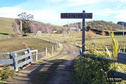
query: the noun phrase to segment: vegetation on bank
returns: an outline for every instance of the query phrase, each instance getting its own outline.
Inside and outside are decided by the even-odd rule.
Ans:
[[[125,72],[126,70],[125,65],[126,67],[126,65],[117,63],[115,63],[108,61],[104,60],[100,60],[88,57],[82,56],[78,56],[74,61],[74,77],[76,81],[76,84],[102,84],[100,83],[105,84],[109,84],[109,81],[108,83],[107,78],[111,78],[115,76],[110,73],[110,70],[115,70],[121,72]],[[84,53],[92,54],[90,55],[95,55],[99,57],[104,57],[112,59],[117,59],[119,48],[118,41],[115,39],[114,34],[113,32],[110,32],[111,42],[112,46],[111,47],[112,51],[109,51],[106,47],[107,51],[104,51],[104,49],[99,50],[101,51],[95,49],[95,47],[89,48],[90,50]],[[112,82],[112,84],[122,84],[126,83],[126,81],[121,81],[123,82]]]
[[[113,70],[114,70],[124,73],[126,73],[126,66],[125,64],[113,63],[109,61],[94,59],[86,57],[79,55],[81,56],[79,56],[75,59],[73,63],[74,67],[73,75],[75,84],[125,84],[126,82],[125,80],[123,80],[120,82],[111,82],[111,83],[107,81],[107,78],[113,78],[114,76],[108,71]]]
[[[7,81],[11,79],[12,79],[15,74],[15,71],[11,70],[11,68],[10,67],[6,67],[4,68],[0,68],[0,84],[5,84],[6,82]]]
[[[107,71],[109,70],[109,66],[110,66],[109,62],[101,60],[94,59],[88,58],[86,58],[82,56],[78,56],[74,61],[74,73],[73,71],[75,80],[76,83],[74,84],[102,84],[100,83],[105,84],[107,84],[106,78],[107,76]]]

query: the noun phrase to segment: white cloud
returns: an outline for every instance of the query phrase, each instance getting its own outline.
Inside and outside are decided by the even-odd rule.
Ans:
[[[122,21],[126,21],[126,11],[124,10],[120,10],[116,12],[119,13],[113,18],[116,18],[118,20]]]
[[[60,2],[64,0],[49,0],[47,1],[56,2]]]
[[[25,10],[19,8],[13,7],[3,7],[1,8],[0,9],[0,17],[4,17],[17,18],[17,15]]]
[[[56,24],[59,23],[60,19],[60,14],[57,12],[56,11],[54,12],[51,10],[32,10],[34,11],[30,10],[25,10],[20,8],[14,7],[2,7],[4,8],[0,8],[0,17],[5,17],[14,18],[18,18],[18,16],[17,15],[23,12],[27,12],[29,14],[33,14],[34,16],[34,20],[40,21],[48,23]]]
[[[100,0],[68,0],[68,2],[74,3],[78,4],[77,3],[87,4],[91,3],[95,3]]]
[[[67,23],[67,22],[69,23],[77,20],[61,20],[60,17],[60,13],[64,11],[64,12],[67,11],[75,11],[80,12],[78,11],[82,12],[81,10],[86,7],[84,6],[86,5],[90,6],[89,7],[88,11],[93,12],[93,18],[98,18],[99,16],[102,17],[107,18],[105,17],[114,16],[112,17],[118,20],[121,20],[126,21],[126,16],[125,16],[126,14],[125,9],[116,10],[110,9],[112,8],[107,8],[103,9],[99,8],[97,7],[101,7],[100,6],[96,7],[99,9],[91,9],[94,4],[98,3],[100,5],[104,3],[105,2],[120,2],[125,1],[126,3],[126,0],[119,0],[121,1],[117,0],[44,0],[47,1],[45,4],[41,2],[43,1],[41,0],[42,1],[38,0],[27,0],[27,2],[22,3],[14,7],[4,7],[0,8],[0,17],[6,17],[15,18],[19,18],[16,16],[20,13],[25,11],[26,12],[34,15],[34,20],[40,21],[53,24],[58,24]],[[57,2],[57,3],[63,1],[65,2],[62,4],[57,5],[50,6],[49,7],[44,4],[50,5],[49,4],[51,3],[46,3],[49,2],[55,2],[53,3]],[[31,9],[36,7],[36,9],[32,10],[28,10],[27,7],[31,8]],[[70,8],[71,6],[73,10],[69,10],[69,6]],[[80,6],[80,5],[84,7],[83,8],[81,7]],[[42,6],[40,5],[41,3],[42,5]],[[39,7],[36,6],[39,5]],[[66,10],[67,9],[68,7],[68,10]],[[93,7],[95,7],[94,5]],[[65,7],[65,10],[64,9]],[[74,10],[75,9],[77,10]]]
[[[126,0],[118,0],[121,2],[126,2]]]
[[[90,4],[94,4],[100,1],[101,0],[66,0],[67,2],[68,3],[64,6],[69,6],[67,7],[72,6],[77,6],[89,4],[92,5]]]
[[[102,16],[109,16],[118,12],[111,9],[107,8],[101,11],[104,11],[102,12]]]
[[[97,15],[96,16],[98,16],[99,15],[104,17],[110,17],[110,16],[113,16],[113,18],[115,18],[116,20],[126,21],[126,9],[121,9],[121,10],[113,10],[108,8],[102,10],[100,11],[101,13],[97,13]],[[102,14],[101,14],[102,13]]]
[[[54,12],[50,10],[34,10],[36,11],[31,11],[35,18],[35,20],[43,21],[44,22],[56,24],[58,21],[59,23],[60,18],[59,13]]]

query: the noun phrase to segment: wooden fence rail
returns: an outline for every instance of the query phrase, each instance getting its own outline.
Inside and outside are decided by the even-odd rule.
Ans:
[[[0,55],[9,55],[9,58],[0,59],[0,66],[6,66],[11,65],[12,66],[14,70],[18,71],[19,69],[20,68],[30,63],[32,63],[36,61],[37,61],[45,56],[48,56],[49,52],[49,49],[48,48],[44,48],[46,49],[42,52],[39,52],[38,54],[38,50],[30,50],[30,48],[26,48],[28,49],[24,49],[15,51],[8,53],[0,53]],[[51,46],[51,50],[50,53],[51,55],[62,45],[59,46],[55,45],[57,46]]]
[[[118,53],[118,55],[117,59],[112,59],[103,57],[99,57],[95,55],[83,54],[83,56],[97,59],[102,60],[110,61],[113,62],[117,62],[122,64],[126,64],[126,53]]]
[[[9,54],[10,58],[11,59],[0,59],[0,65],[12,65],[14,70],[18,71],[19,68],[22,67],[27,64],[32,63],[32,56],[31,58],[32,55],[30,51],[30,48],[26,48],[28,49],[24,49],[16,51],[9,53],[1,53],[0,55],[5,55]],[[23,52],[26,51],[28,52],[23,55],[17,56],[18,53]]]

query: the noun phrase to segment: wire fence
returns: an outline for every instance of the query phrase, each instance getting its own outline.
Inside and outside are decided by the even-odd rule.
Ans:
[[[43,57],[47,57],[49,55],[53,55],[55,51],[56,52],[58,49],[59,47],[60,49],[61,44],[57,44],[59,45],[55,45],[47,48],[46,47],[44,51],[40,52],[37,50],[31,50],[33,61],[34,62],[39,60],[43,58]]]

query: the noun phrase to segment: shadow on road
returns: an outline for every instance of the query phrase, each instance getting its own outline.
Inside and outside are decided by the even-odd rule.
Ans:
[[[2,35],[10,35],[7,33],[0,33]]]
[[[64,64],[63,66],[63,62],[67,61],[68,60],[58,59],[56,60],[52,60],[48,61],[49,63],[40,64],[40,66],[35,69],[35,70],[30,73],[30,75],[27,75],[30,77],[32,84],[47,84],[50,79],[54,76],[55,76],[57,70],[60,66],[60,69],[65,69]]]

